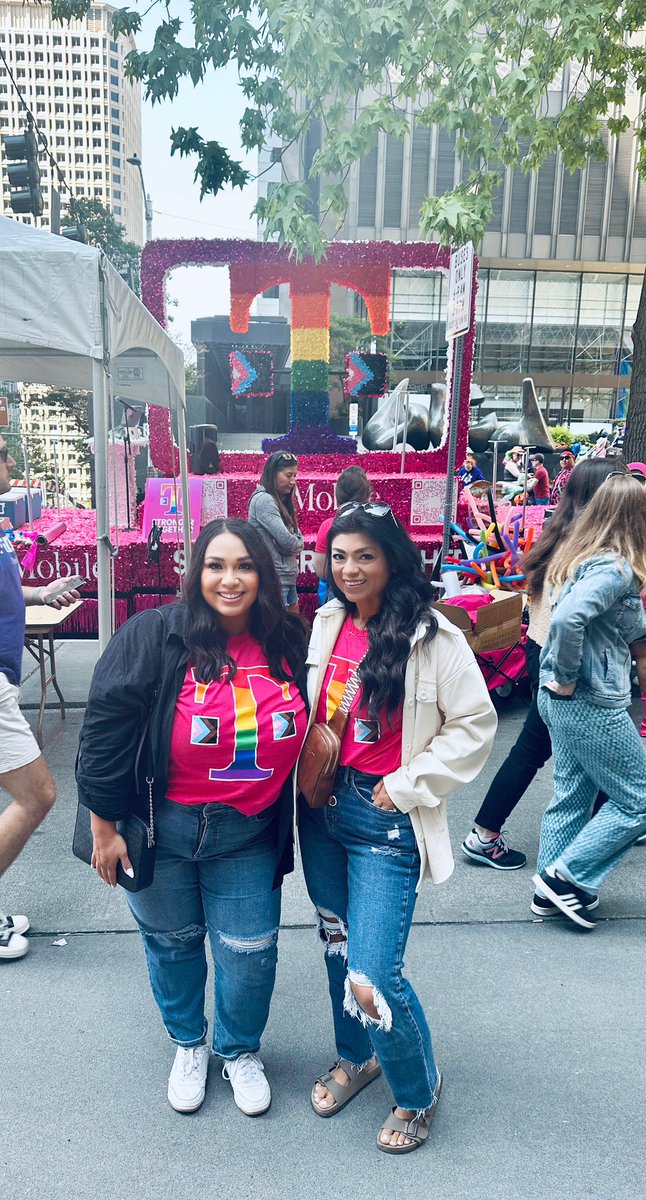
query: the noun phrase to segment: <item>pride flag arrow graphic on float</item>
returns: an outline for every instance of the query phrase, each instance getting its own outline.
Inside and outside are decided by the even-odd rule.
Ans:
[[[231,390],[234,395],[239,395],[249,390],[252,384],[258,380],[258,373],[246,357],[246,356],[239,351],[232,351],[229,356],[231,376]]]
[[[347,395],[357,395],[366,383],[371,382],[374,378],[374,374],[360,353],[356,352],[349,352],[346,357],[346,367],[345,390]]]

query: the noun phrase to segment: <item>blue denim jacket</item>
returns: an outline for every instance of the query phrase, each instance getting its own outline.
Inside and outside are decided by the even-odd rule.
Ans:
[[[646,636],[646,615],[633,571],[627,561],[607,554],[596,555],[580,565],[574,578],[564,583],[552,612],[548,635],[540,660],[540,685],[552,679],[561,684],[576,683],[576,695],[602,707],[627,708],[631,700],[630,670],[631,664],[630,643]]]

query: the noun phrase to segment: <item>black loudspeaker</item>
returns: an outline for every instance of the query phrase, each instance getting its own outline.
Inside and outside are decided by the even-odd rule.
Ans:
[[[196,455],[201,447],[204,441],[209,440],[213,441],[217,443],[218,437],[218,428],[215,424],[189,425],[188,436],[188,447],[191,455]]]

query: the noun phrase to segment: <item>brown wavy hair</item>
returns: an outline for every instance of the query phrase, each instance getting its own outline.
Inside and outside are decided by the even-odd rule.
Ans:
[[[528,593],[537,599],[542,592],[552,557],[562,540],[568,535],[573,523],[611,473],[618,471],[628,473],[627,468],[620,459],[585,459],[574,468],[554,514],[544,528],[536,547],[529,551],[524,561]]]
[[[557,586],[574,577],[579,566],[593,556],[606,553],[628,562],[636,578],[640,593],[646,589],[646,486],[627,474],[608,477],[576,521],[567,538],[561,543],[553,554],[547,574],[547,584]]]

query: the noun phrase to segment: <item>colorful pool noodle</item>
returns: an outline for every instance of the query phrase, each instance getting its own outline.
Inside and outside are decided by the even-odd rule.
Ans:
[[[467,503],[475,520],[476,524],[480,529],[484,529],[484,520],[477,506],[477,501],[468,488],[463,491],[463,496],[466,497]]]

